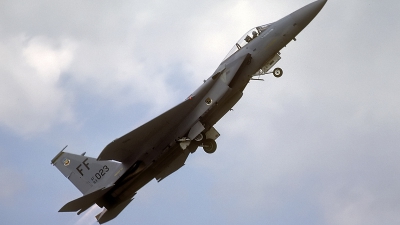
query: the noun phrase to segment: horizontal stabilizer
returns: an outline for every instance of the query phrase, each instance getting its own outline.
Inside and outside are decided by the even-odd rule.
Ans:
[[[183,166],[185,165],[185,162],[190,152],[187,149],[186,151],[182,151],[184,152],[172,162],[165,168],[162,171],[162,172],[155,176],[156,180],[159,182],[171,174],[175,172]]]
[[[105,223],[113,219],[121,213],[121,211],[134,199],[128,199],[114,207],[109,210],[105,209],[100,213],[96,216],[97,221],[101,224]]]
[[[109,186],[111,187],[100,189],[89,194],[83,196],[77,199],[71,201],[64,205],[59,211],[60,212],[75,212],[79,210],[81,210],[79,213],[83,212],[85,210],[94,204],[95,204],[96,200],[103,196],[104,194],[110,190],[113,186]]]

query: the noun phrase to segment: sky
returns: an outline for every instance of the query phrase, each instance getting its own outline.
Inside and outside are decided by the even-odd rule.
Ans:
[[[400,41],[399,1],[345,0],[329,0],[321,12],[281,53],[282,59],[276,64],[284,70],[282,78],[266,77],[264,82],[253,81],[248,85],[240,102],[215,127],[221,135],[217,140],[218,148],[214,154],[207,154],[200,149],[190,155],[183,168],[159,183],[154,180],[140,190],[131,203],[118,217],[106,224],[248,224],[367,225],[400,223],[400,92],[399,64]],[[65,203],[81,196],[80,192],[49,162],[66,144],[68,152],[96,157],[108,143],[130,131],[182,101],[211,75],[234,44],[250,28],[275,21],[311,2],[311,0],[224,0],[118,1],[0,0],[0,224],[51,224],[70,225],[97,224],[94,216],[102,210],[95,206],[79,216],[74,213],[57,213]]]

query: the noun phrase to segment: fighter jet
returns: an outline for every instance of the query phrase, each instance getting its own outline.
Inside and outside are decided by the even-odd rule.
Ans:
[[[50,162],[79,189],[84,196],[68,202],[58,212],[75,212],[79,215],[95,203],[104,210],[96,216],[98,222],[102,224],[115,218],[133,199],[137,191],[153,179],[161,181],[182,167],[190,154],[195,152],[198,147],[202,147],[206,153],[214,153],[217,148],[216,140],[220,135],[214,126],[241,98],[244,90],[251,80],[260,80],[262,76],[272,73],[276,77],[282,76],[283,70],[279,68],[271,69],[281,59],[279,51],[294,39],[314,18],[326,4],[327,0],[318,0],[303,7],[275,22],[255,27],[251,29],[242,36],[215,71],[203,84],[181,103],[148,122],[108,144],[96,158],[64,152],[65,147]]]

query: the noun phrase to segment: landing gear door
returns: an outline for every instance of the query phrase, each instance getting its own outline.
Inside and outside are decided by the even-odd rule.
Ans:
[[[264,65],[260,70],[256,72],[253,76],[258,76],[267,74],[270,69],[278,62],[281,58],[279,54],[275,54],[277,55],[273,55],[275,56],[265,64]]]
[[[211,127],[206,133],[206,139],[211,139],[216,140],[220,135],[217,130],[213,127]]]

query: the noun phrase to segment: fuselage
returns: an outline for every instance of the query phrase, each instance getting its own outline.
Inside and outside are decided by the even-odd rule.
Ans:
[[[306,27],[318,13],[326,3],[326,0],[318,0],[300,9],[273,23],[257,27],[257,34],[248,41],[239,40],[230,53],[222,62],[211,76],[196,90],[190,96],[186,101],[197,101],[182,119],[177,127],[174,127],[174,131],[163,136],[161,141],[150,152],[148,149],[140,150],[140,153],[127,159],[121,166],[121,175],[116,183],[115,188],[107,195],[110,197],[123,199],[132,197],[134,193],[155,177],[160,170],[183,154],[182,148],[178,145],[180,140],[186,140],[190,142],[194,137],[208,130],[224,116],[241,98],[245,89],[253,75],[276,55]]]
[[[271,60],[283,48],[290,42],[295,39],[298,34],[307,26],[318,13],[326,3],[326,0],[319,0],[308,5],[273,23],[265,25],[267,28],[261,32],[258,36],[250,41],[245,46],[237,47],[237,43],[244,40],[239,40],[234,47],[235,48],[239,48],[232,54],[224,59],[213,74],[208,80],[212,79],[215,74],[227,67],[231,64],[247,55],[251,56],[250,61],[235,74],[230,74],[234,76],[229,84],[231,90],[224,95],[217,105],[215,105],[209,110],[208,114],[202,116],[204,125],[206,123],[206,129],[212,126],[222,118],[240,99],[245,88],[254,74],[265,64]],[[205,84],[204,84],[195,91],[198,92],[202,89]]]

